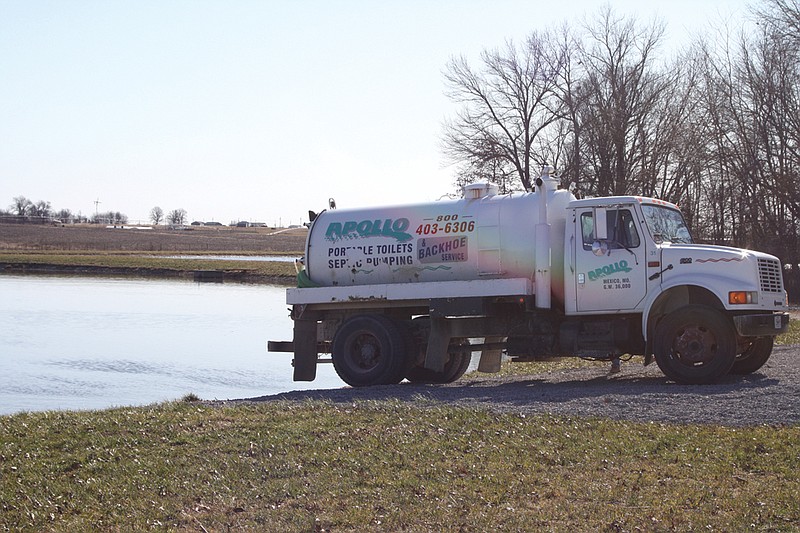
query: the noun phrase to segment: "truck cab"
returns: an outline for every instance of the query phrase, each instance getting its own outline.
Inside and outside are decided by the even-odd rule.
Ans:
[[[573,317],[607,315],[630,316],[639,323],[631,326],[633,337],[640,330],[647,364],[654,358],[666,375],[682,382],[701,383],[715,379],[728,372],[748,373],[760,368],[770,355],[774,335],[786,330],[788,323],[788,301],[783,287],[780,260],[767,254],[735,248],[694,243],[678,206],[667,202],[635,195],[575,200],[569,203],[564,246],[570,256],[565,263],[565,315]]]

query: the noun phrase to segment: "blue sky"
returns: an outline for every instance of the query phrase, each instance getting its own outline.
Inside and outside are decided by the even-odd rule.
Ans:
[[[8,207],[15,196],[51,201],[52,207],[92,215],[99,199],[99,211],[121,211],[133,221],[146,221],[151,207],[186,209],[190,220],[246,220],[295,225],[306,219],[307,209],[321,210],[333,196],[341,207],[428,201],[453,191],[453,169],[445,167],[439,146],[442,123],[455,109],[445,96],[442,71],[451,56],[464,55],[475,62],[481,50],[501,46],[507,38],[521,41],[529,32],[595,15],[605,1],[549,2],[513,0],[475,1],[394,0],[176,1],[0,0],[0,207]],[[665,20],[670,41],[675,47],[710,24],[729,19],[738,25],[745,18],[746,0],[645,2],[627,0],[610,3],[617,13]]]

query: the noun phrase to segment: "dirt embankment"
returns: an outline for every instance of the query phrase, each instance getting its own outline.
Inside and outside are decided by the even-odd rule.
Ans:
[[[15,251],[134,252],[193,252],[216,253],[234,252],[245,253],[297,253],[303,250],[307,232],[305,228],[286,230],[266,228],[204,227],[190,227],[186,229],[174,230],[163,227],[148,229],[137,229],[130,227],[109,228],[95,225],[69,225],[61,226],[0,224],[0,251]]]

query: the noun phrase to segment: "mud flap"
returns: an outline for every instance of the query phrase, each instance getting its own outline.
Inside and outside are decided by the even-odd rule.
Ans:
[[[489,373],[495,373],[499,371],[501,367],[502,349],[490,349],[482,351],[478,367],[478,372]],[[483,340],[486,344],[499,343],[504,341],[506,337],[487,337]]]
[[[432,317],[430,321],[430,332],[427,347],[424,366],[428,369],[439,373],[443,372],[445,366],[449,344],[451,339],[450,323],[444,318],[436,318]]]
[[[316,375],[317,357],[317,320],[310,320],[296,319],[294,322],[294,357],[293,364],[294,368],[293,377],[293,381],[314,381]]]
[[[645,344],[644,366],[648,366],[655,361],[654,352],[652,342],[652,334],[651,334]]]

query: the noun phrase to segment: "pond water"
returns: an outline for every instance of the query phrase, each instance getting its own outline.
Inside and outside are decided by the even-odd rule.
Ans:
[[[331,365],[321,364],[315,382],[292,382],[291,354],[266,353],[266,340],[291,340],[292,325],[285,302],[285,288],[274,286],[234,284],[204,284],[187,281],[14,275],[0,275],[0,415],[24,411],[90,409],[143,404],[178,399],[191,392],[203,399],[246,398],[308,388],[336,388],[344,386]]]

